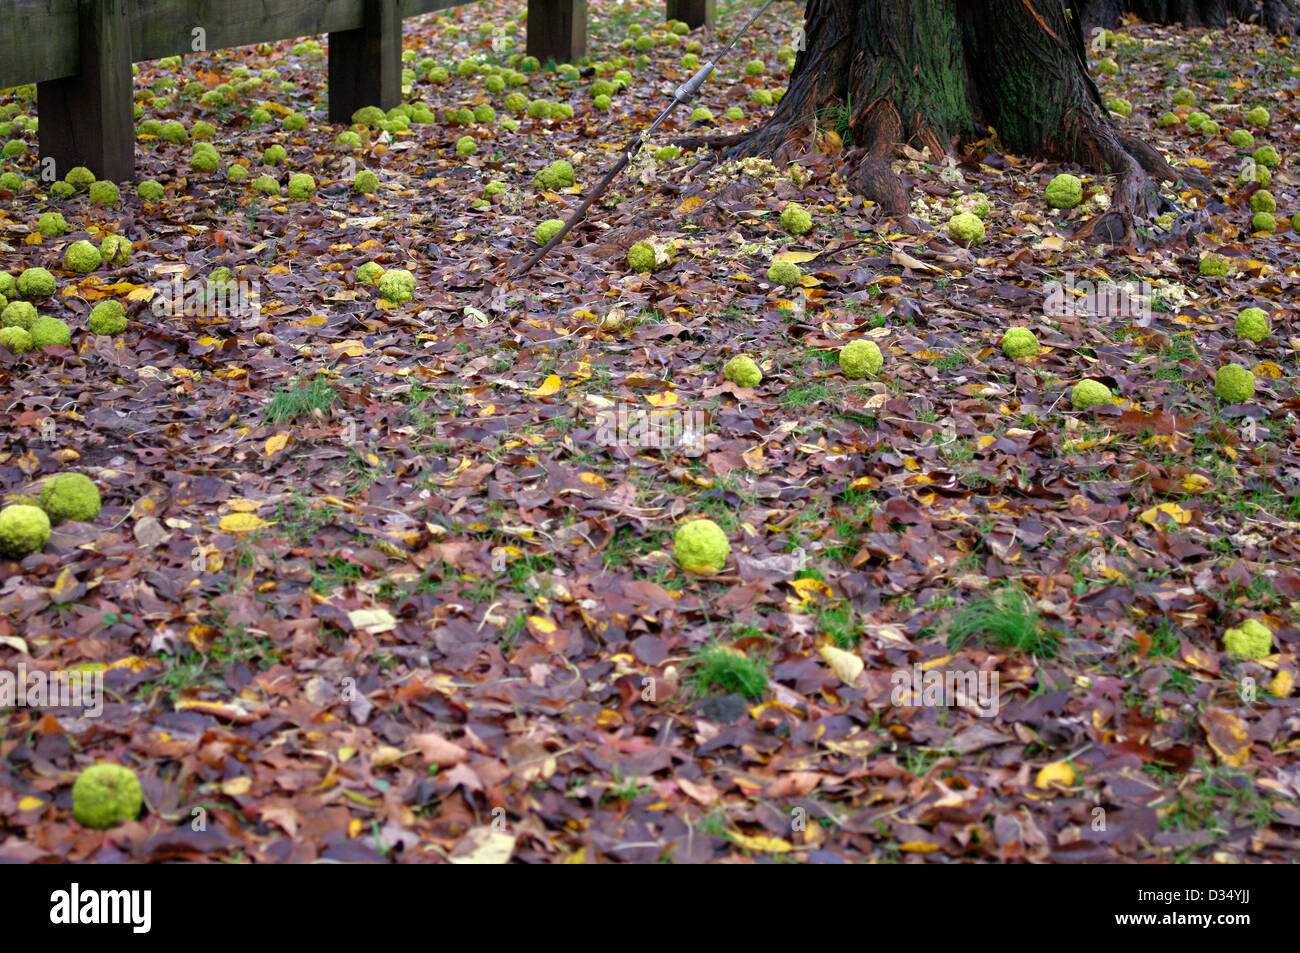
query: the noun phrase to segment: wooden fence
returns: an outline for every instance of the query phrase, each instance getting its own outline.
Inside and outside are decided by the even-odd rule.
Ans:
[[[202,28],[206,51],[329,33],[329,119],[346,124],[355,110],[370,104],[389,109],[400,101],[402,19],[459,5],[471,0],[0,0],[0,88],[37,83],[41,157],[54,158],[56,170],[86,165],[99,177],[120,181],[133,178],[135,138],[131,63],[190,53],[194,29]],[[587,0],[528,0],[526,53],[541,60],[574,61],[586,53]],[[716,0],[667,0],[666,15],[695,27],[713,23]]]

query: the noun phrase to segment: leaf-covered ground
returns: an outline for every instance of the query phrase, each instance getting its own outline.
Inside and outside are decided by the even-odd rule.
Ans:
[[[1119,36],[1102,92],[1135,105],[1122,125],[1212,180],[1211,193],[1167,191],[1178,207],[1133,247],[1094,248],[1069,237],[1104,205],[1109,179],[1002,153],[993,138],[967,147],[956,163],[902,150],[920,236],[892,229],[839,178],[849,132],[835,110],[819,117],[797,169],[642,155],[585,223],[525,279],[511,279],[542,220],[564,218],[685,76],[685,43],[711,54],[756,4],[722,4],[720,30],[667,41],[659,2],[592,3],[589,62],[564,75],[547,65],[497,94],[461,61],[503,64],[523,47],[517,6],[493,1],[406,22],[412,101],[427,102],[437,119],[343,145],[325,118],[326,58],[304,40],[138,65],[139,118],[214,125],[218,171],[191,171],[191,146],[140,136],[137,175],[166,189],[149,203],[124,182],[118,209],[52,197],[36,161],[32,90],[6,93],[18,191],[0,192],[2,268],[50,267],[61,287],[40,309],[73,325],[72,346],[0,357],[0,491],[13,502],[64,468],[91,475],[105,502],[98,520],[58,525],[45,551],[0,566],[0,658],[5,669],[105,669],[104,713],[14,707],[0,713],[0,857],[7,860],[468,861],[1285,861],[1298,857],[1300,724],[1294,703],[1300,581],[1300,441],[1294,212],[1300,211],[1300,67],[1290,45],[1252,28],[1207,35],[1135,25]],[[656,138],[745,129],[772,111],[752,94],[783,87],[798,9],[781,3],[745,39],[699,100],[717,118],[701,126],[679,111]],[[142,781],[148,810],[106,833],[71,820],[71,781],[97,760],[131,765]],[[1236,128],[1276,148],[1277,232],[1253,234]],[[996,673],[996,715],[967,700],[897,695],[897,672]],[[731,542],[727,566],[713,576],[683,572],[671,556],[676,526],[699,515],[716,520]],[[1049,307],[1050,283],[1146,281],[1151,314],[1135,318],[1127,299]],[[131,262],[83,276],[61,270],[64,246],[109,232],[132,240]],[[655,40],[607,112],[593,108],[591,88],[637,26]],[[173,295],[222,266],[257,297],[258,311]],[[991,201],[984,243],[959,248],[944,227],[961,197],[979,191]],[[394,306],[354,272],[367,261],[416,276],[414,300]],[[1272,653],[1247,661],[1224,649],[1224,631],[1250,618],[1272,630]],[[846,379],[837,349],[856,337],[878,342],[886,361],[876,377]],[[1232,362],[1255,370],[1255,397],[1230,405],[1214,396],[1215,371]],[[1069,213],[1047,209],[1043,188],[1060,171],[1079,173],[1089,200]],[[86,316],[106,296],[126,303],[132,322],[121,338],[91,335]],[[304,202],[253,191],[255,177],[311,173],[318,191]],[[625,262],[630,244],[677,239],[673,263],[639,276]],[[506,94],[572,104],[573,118],[507,118]],[[773,256],[793,251],[806,277],[795,296],[765,279]],[[1069,392],[1084,377],[1105,382],[1122,402],[1077,412]],[[1259,343],[1237,339],[1234,318],[1248,305],[1270,312],[1272,333]],[[1014,361],[998,345],[1009,325],[1032,328],[1043,350]],[[724,362],[749,353],[765,375],[752,390],[723,379]],[[561,157],[577,170],[575,188],[540,190],[534,174]],[[793,239],[777,221],[790,201],[810,210],[815,230]],[[697,441],[656,447],[646,427],[686,423]],[[1232,259],[1228,277],[1201,278],[1197,261],[1211,249]],[[498,118],[459,126],[443,114],[487,103]],[[69,233],[41,238],[35,224],[47,209],[65,215]],[[1207,137],[1182,121],[1198,109],[1222,126]],[[1183,85],[1198,101],[1158,128]],[[381,182],[373,197],[350,189],[364,169]],[[1264,129],[1241,119],[1255,105],[1272,114]]]

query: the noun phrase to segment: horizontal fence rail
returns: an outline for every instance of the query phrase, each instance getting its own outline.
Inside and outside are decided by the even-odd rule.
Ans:
[[[402,19],[466,4],[473,0],[0,0],[0,88],[37,83],[41,156],[53,158],[58,169],[87,166],[100,177],[122,181],[134,176],[134,133],[131,63],[190,53],[194,29],[202,28],[206,51],[329,33],[329,119],[346,123],[357,108],[373,104],[388,109],[400,102]],[[587,0],[528,0],[526,52],[540,60],[572,61],[586,54]],[[666,18],[681,20],[693,28],[714,23],[716,0],[667,0]]]

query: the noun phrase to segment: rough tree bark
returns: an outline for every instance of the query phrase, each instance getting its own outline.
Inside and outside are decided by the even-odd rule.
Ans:
[[[1151,146],[1121,133],[1110,120],[1088,71],[1081,26],[1061,0],[808,0],[805,18],[806,47],[797,57],[787,91],[770,120],[749,134],[711,144],[728,147],[729,156],[771,155],[779,161],[794,157],[797,138],[813,118],[837,109],[846,111],[858,162],[846,172],[850,186],[878,203],[889,217],[904,217],[910,204],[905,189],[890,167],[899,142],[928,146],[935,157],[948,153],[954,141],[991,125],[1005,147],[1016,154],[1041,156],[1119,175],[1111,215],[1104,216],[1106,237],[1132,236],[1133,216],[1150,213],[1157,198],[1152,179],[1177,181],[1180,177]]]
[[[1295,0],[1073,0],[1086,31],[1100,26],[1108,28],[1118,25],[1123,14],[1128,13],[1148,22],[1164,24],[1181,24],[1191,27],[1222,27],[1234,20],[1257,22],[1275,32],[1295,33],[1300,26],[1300,4]]]

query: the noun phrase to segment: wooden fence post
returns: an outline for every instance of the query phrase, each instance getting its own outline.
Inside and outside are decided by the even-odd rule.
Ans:
[[[705,25],[712,30],[716,21],[716,0],[667,0],[666,18],[684,21],[692,30]]]
[[[127,0],[78,0],[79,75],[38,83],[39,144],[43,162],[53,159],[53,177],[62,178],[72,167],[86,166],[99,178],[122,182],[134,178],[134,138],[131,39]]]
[[[387,110],[399,104],[401,93],[401,52],[402,26],[397,0],[364,0],[364,24],[361,28],[329,34],[328,88],[329,118],[331,122],[347,124],[356,110],[366,106],[376,106]]]
[[[527,13],[527,36],[526,53],[544,63],[549,59],[553,59],[558,63],[572,63],[586,54],[588,0],[528,0]]]

